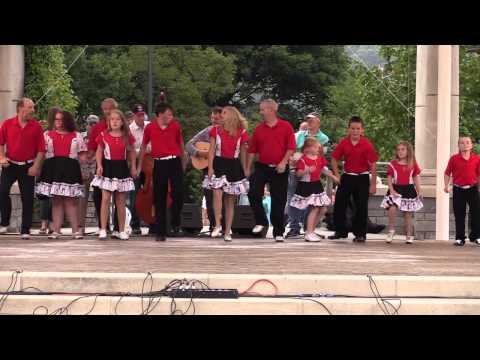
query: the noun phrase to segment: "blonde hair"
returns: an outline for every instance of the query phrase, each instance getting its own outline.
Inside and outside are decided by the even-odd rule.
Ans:
[[[111,122],[111,116],[115,114],[119,116],[122,121],[122,126],[120,130],[121,130],[123,139],[124,139],[125,146],[127,150],[128,151],[132,150],[132,147],[129,140],[130,140],[130,134],[129,125],[127,120],[123,112],[117,109],[113,109],[109,114],[107,118],[107,121],[108,131],[112,131]]]
[[[304,153],[304,152],[308,147],[318,145],[321,152],[323,155],[323,147],[321,143],[314,137],[307,137],[305,140],[303,145],[301,149],[301,152]]]
[[[248,124],[246,119],[235,107],[231,106],[227,106],[222,109],[228,112],[228,116],[224,117],[223,125],[223,129],[229,133],[229,135],[233,137],[236,136],[238,129],[243,129],[247,130]]]
[[[409,142],[405,141],[401,141],[396,145],[395,150],[395,156],[396,160],[400,160],[398,156],[398,147],[401,146],[405,146],[407,150],[407,164],[408,168],[412,169],[416,161],[413,148],[413,147]]]

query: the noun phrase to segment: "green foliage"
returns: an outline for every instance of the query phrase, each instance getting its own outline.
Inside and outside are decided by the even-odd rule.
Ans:
[[[79,101],[72,89],[72,77],[66,72],[65,59],[64,53],[61,46],[57,45],[42,45],[38,46],[28,45],[25,48],[25,77],[26,81],[25,86],[25,96],[33,99],[36,103],[40,100],[37,106],[36,111],[40,119],[45,119],[49,108],[53,106],[58,106],[75,114]],[[51,87],[52,89],[42,99],[42,97]]]

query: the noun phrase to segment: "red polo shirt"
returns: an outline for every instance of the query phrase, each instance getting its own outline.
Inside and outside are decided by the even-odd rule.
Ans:
[[[263,122],[256,127],[249,145],[249,153],[254,154],[258,153],[259,157],[258,161],[263,164],[268,165],[276,165],[281,162],[288,150],[295,150],[296,146],[295,137],[293,129],[289,122],[281,119],[278,119],[277,123],[272,128]]]
[[[18,116],[4,121],[0,129],[0,145],[7,145],[6,157],[11,160],[19,162],[23,162],[35,159],[38,153],[45,153],[46,146],[42,127],[36,119],[30,119],[22,129],[19,123]]]
[[[143,145],[147,145],[151,142],[151,156],[154,158],[159,158],[171,156],[181,156],[183,140],[180,124],[176,120],[172,120],[164,130],[159,126],[158,121],[154,120],[145,127],[143,138]]]
[[[91,151],[96,151],[97,149],[98,144],[96,140],[98,137],[102,132],[103,131],[107,129],[107,125],[106,120],[107,119],[103,118],[91,129],[91,131],[89,135],[88,150]]]
[[[447,167],[445,171],[445,175],[449,176],[453,175],[453,184],[459,186],[468,186],[475,185],[478,181],[478,177],[480,174],[480,157],[472,152],[468,160],[464,159],[460,153],[459,153],[452,156],[449,160]]]
[[[332,153],[332,157],[339,161],[343,159],[345,160],[344,167],[344,173],[353,173],[358,174],[366,172],[370,170],[370,164],[376,162],[379,158],[372,144],[366,138],[362,136],[357,144],[353,145],[349,137],[343,138]]]

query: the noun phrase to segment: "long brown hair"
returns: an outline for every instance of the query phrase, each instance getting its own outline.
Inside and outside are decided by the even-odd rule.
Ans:
[[[237,133],[239,128],[247,130],[248,124],[246,119],[239,111],[239,110],[232,106],[227,106],[222,109],[228,111],[229,115],[223,119],[223,125],[224,130],[228,132],[230,136],[234,137]]]
[[[50,108],[48,112],[47,117],[48,130],[54,130],[54,123],[57,113],[62,113],[62,109],[59,107],[55,107],[57,106]]]
[[[120,118],[122,121],[122,125],[120,129],[121,130],[125,145],[127,151],[131,151],[132,147],[129,140],[130,140],[130,131],[128,123],[126,118],[123,112],[117,109],[113,109],[109,114],[107,118],[107,121],[108,131],[112,131],[110,119],[113,114],[117,114]]]
[[[396,160],[400,160],[398,157],[398,147],[401,146],[405,146],[407,150],[407,165],[409,169],[413,168],[416,161],[414,153],[413,147],[409,142],[405,141],[401,141],[396,145],[395,150],[395,156]]]

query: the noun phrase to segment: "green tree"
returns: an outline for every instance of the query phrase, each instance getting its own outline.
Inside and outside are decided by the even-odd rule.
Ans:
[[[79,102],[72,88],[72,77],[66,72],[65,57],[61,45],[25,45],[25,96],[31,98],[35,101],[37,106],[36,111],[40,119],[45,119],[49,108],[53,106],[59,106],[75,114]]]

